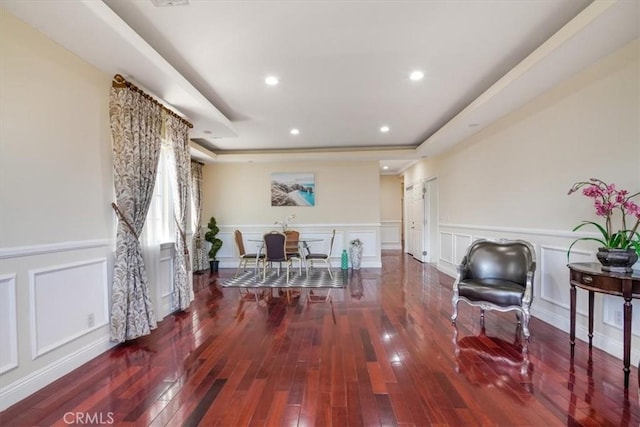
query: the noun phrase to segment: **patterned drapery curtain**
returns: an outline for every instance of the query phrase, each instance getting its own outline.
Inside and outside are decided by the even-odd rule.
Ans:
[[[188,308],[193,298],[193,292],[191,284],[191,263],[189,259],[189,253],[186,234],[187,230],[187,225],[191,179],[190,174],[191,170],[189,149],[188,126],[182,119],[171,115],[166,115],[165,122],[167,139],[171,141],[173,152],[172,160],[175,177],[172,181],[172,186],[174,198],[174,214],[176,225],[176,236],[174,266],[174,300],[182,311]]]
[[[202,184],[202,163],[191,160],[191,190],[193,210],[192,213],[193,217],[192,222],[194,226],[193,243],[193,271],[199,271],[208,269],[207,258],[207,254],[205,248],[201,224],[201,206]]]
[[[111,89],[109,110],[112,136],[113,165],[116,202],[112,205],[118,216],[117,236],[111,302],[110,334],[112,341],[121,342],[148,334],[157,326],[149,294],[147,278],[139,239],[153,195],[161,144],[162,120],[162,106],[116,76]]]

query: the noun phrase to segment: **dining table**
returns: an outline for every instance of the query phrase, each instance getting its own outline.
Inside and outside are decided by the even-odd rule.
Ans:
[[[304,267],[305,274],[307,271],[307,266],[306,255],[310,254],[309,243],[315,243],[322,242],[326,239],[320,238],[316,238],[302,237],[298,239],[298,247]],[[258,250],[257,251],[258,257],[260,256],[264,247],[264,240],[262,239],[248,238],[247,241],[257,243]],[[258,270],[258,263],[256,263],[255,268],[255,273],[257,276]]]

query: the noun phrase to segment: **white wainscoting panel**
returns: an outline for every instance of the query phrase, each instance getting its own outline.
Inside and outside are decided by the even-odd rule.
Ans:
[[[232,257],[237,256],[237,252],[235,243],[234,238],[234,231],[225,231],[221,230],[217,236],[223,242],[222,246],[218,252],[217,258],[228,258]],[[209,243],[207,246],[207,251],[211,248]],[[258,238],[262,238],[261,234]]]
[[[32,355],[34,359],[94,330],[106,325],[108,321],[108,297],[107,258],[101,258],[69,264],[54,266],[30,271],[30,310]]]
[[[376,256],[378,253],[378,247],[377,236],[376,232],[372,231],[364,230],[360,230],[353,232],[346,232],[345,247],[343,248],[347,249],[349,245],[349,242],[357,238],[363,242],[363,261],[365,257]]]
[[[17,305],[16,292],[16,274],[0,275],[0,374],[4,373],[18,366],[18,347],[17,316],[16,309]]]
[[[402,221],[399,220],[395,221],[381,221],[381,249],[402,249],[402,236],[401,231]]]
[[[472,238],[471,235],[459,234],[456,233],[454,236],[454,262],[457,266],[460,264],[467,251],[468,248],[472,242]]]
[[[452,264],[454,263],[453,258],[454,257],[453,252],[454,248],[453,235],[452,233],[444,232],[440,232],[440,259],[448,263]]]
[[[540,250],[539,259],[539,269],[541,289],[540,294],[541,299],[568,310],[570,307],[570,295],[569,272],[567,266],[567,262],[566,248],[542,245]],[[577,313],[588,316],[588,293],[579,289],[577,291],[576,309]],[[590,262],[593,258],[593,253],[586,251],[572,250],[572,262]]]
[[[615,328],[622,330],[623,328],[623,309],[624,299],[620,297],[608,295],[603,295],[603,323]],[[640,337],[640,304],[638,304],[637,300],[632,300],[632,334]]]
[[[161,302],[162,312],[162,318],[175,310],[176,304],[173,299],[174,269],[173,265],[174,259],[171,255],[173,252],[169,250],[168,255],[163,250],[159,263],[158,279],[161,290],[162,304]]]

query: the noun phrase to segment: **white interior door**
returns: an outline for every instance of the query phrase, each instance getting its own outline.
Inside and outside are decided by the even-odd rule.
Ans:
[[[414,224],[413,214],[414,210],[413,191],[413,185],[410,185],[405,188],[405,198],[404,196],[405,204],[405,252],[412,254],[414,249],[414,244],[413,242],[415,237],[413,232]]]
[[[424,238],[423,234],[424,226],[424,216],[423,185],[419,184],[415,184],[405,187],[406,225],[406,252],[410,254],[416,259],[422,262],[424,261]]]
[[[424,262],[434,263],[437,262],[438,246],[438,209],[437,205],[438,201],[438,195],[437,179],[434,178],[424,183],[425,192],[423,201],[424,211],[424,236],[423,240],[424,244],[423,248],[426,254],[423,258]]]
[[[422,184],[413,186],[413,220],[412,222],[413,246],[411,254],[416,259],[422,262],[424,261],[424,203],[424,186]]]
[[[430,205],[431,197],[427,183],[425,183],[422,201],[423,222],[422,233],[422,262],[432,262],[431,253],[431,226]]]

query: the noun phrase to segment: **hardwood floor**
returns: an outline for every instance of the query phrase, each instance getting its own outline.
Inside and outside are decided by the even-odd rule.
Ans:
[[[348,288],[332,292],[333,303],[305,304],[304,296],[287,304],[285,298],[276,298],[266,305],[239,300],[237,289],[219,288],[219,280],[232,276],[235,270],[221,270],[219,276],[195,275],[196,299],[188,312],[168,316],[150,336],[120,345],[0,414],[2,426],[30,426],[88,424],[147,426],[380,426],[498,426],[640,426],[636,369],[632,368],[632,386],[627,393],[623,387],[622,361],[595,349],[590,354],[584,341],[576,342],[576,359],[570,359],[568,334],[532,318],[530,344],[522,344],[513,313],[487,312],[485,329],[481,328],[479,310],[461,303],[457,329],[450,324],[452,279],[428,265],[423,265],[397,252],[383,252],[383,269],[363,269],[353,275]]]

